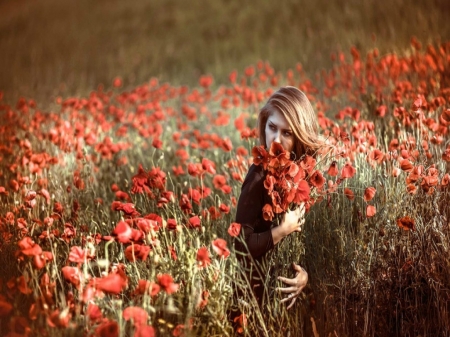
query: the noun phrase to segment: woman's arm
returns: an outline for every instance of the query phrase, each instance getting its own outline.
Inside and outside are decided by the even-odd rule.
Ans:
[[[284,237],[295,231],[300,231],[304,221],[304,207],[300,207],[293,211],[290,211],[285,214],[282,223],[270,230],[270,222],[262,220],[262,208],[266,202],[270,202],[270,198],[267,195],[267,191],[264,186],[265,175],[262,167],[258,166],[252,165],[243,184],[237,207],[236,218],[236,222],[240,223],[242,227],[242,235],[236,242],[235,246],[238,251],[245,252],[249,251],[252,257],[256,258],[264,254],[276,244]]]
[[[264,254],[274,246],[273,240],[270,228],[272,222],[266,221],[262,218],[262,209],[265,203],[270,201],[264,186],[265,175],[262,167],[258,166],[252,165],[249,170],[242,186],[240,197],[238,202],[235,221],[241,224],[242,230],[240,237],[235,242],[235,246],[236,250],[245,253],[249,252],[254,259]]]

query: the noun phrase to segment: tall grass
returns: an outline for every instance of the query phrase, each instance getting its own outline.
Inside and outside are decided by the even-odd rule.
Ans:
[[[392,1],[359,0],[335,1],[260,1],[256,4],[252,1],[208,1],[194,0],[189,2],[166,0],[122,2],[110,1],[67,0],[21,1],[4,0],[0,5],[0,47],[2,54],[0,61],[0,88],[13,102],[21,96],[37,98],[41,104],[52,102],[55,96],[86,95],[99,84],[108,85],[117,76],[122,76],[128,89],[155,77],[173,84],[195,85],[200,75],[210,73],[222,84],[233,69],[242,70],[259,59],[268,60],[278,70],[283,72],[300,62],[311,78],[319,70],[331,67],[330,55],[337,51],[348,51],[353,44],[364,53],[376,46],[382,54],[401,51],[408,47],[411,36],[415,36],[423,43],[450,39],[450,29],[447,24],[448,4],[446,0]]]

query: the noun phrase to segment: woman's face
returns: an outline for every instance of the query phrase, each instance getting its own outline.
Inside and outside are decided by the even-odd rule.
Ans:
[[[281,144],[287,152],[291,152],[294,147],[294,135],[292,130],[283,114],[276,110],[274,110],[269,117],[266,123],[265,129],[266,143],[268,149],[274,141]]]

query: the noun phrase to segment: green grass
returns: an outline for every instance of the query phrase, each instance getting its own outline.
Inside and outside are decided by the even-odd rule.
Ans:
[[[14,101],[21,96],[38,99],[41,103],[48,102],[57,95],[67,96],[85,94],[100,84],[109,86],[115,76],[122,76],[128,88],[148,80],[154,76],[171,83],[193,85],[201,74],[210,73],[222,84],[233,69],[241,70],[260,59],[267,60],[279,71],[285,70],[300,62],[310,75],[330,64],[330,53],[337,51],[347,52],[353,44],[363,51],[376,47],[383,53],[406,49],[412,35],[424,43],[450,38],[450,27],[448,23],[449,6],[445,0],[392,1],[358,0],[336,1],[321,0],[315,1],[208,1],[193,0],[189,1],[162,0],[125,2],[114,0],[105,1],[71,0],[62,1],[54,0],[28,1],[2,0],[0,4],[0,90],[4,91],[8,101]]]

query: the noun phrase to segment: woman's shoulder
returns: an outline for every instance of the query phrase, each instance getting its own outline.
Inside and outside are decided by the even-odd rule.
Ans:
[[[263,183],[266,174],[262,166],[258,165],[252,164],[249,169],[247,173],[246,177],[244,181],[243,186],[249,184],[254,185],[252,184],[259,183]]]

